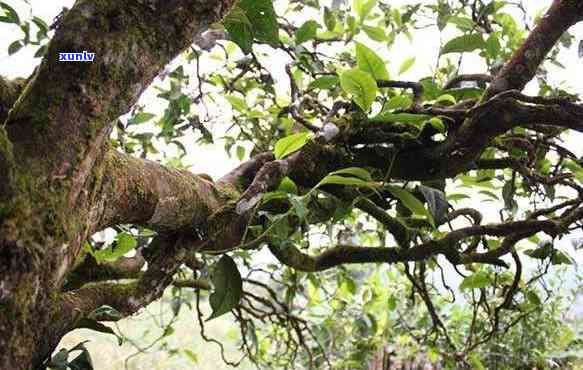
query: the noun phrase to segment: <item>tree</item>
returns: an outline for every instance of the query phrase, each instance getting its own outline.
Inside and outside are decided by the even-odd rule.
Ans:
[[[29,79],[0,79],[0,273],[0,369],[23,369],[67,366],[51,355],[64,334],[80,326],[108,331],[100,322],[120,320],[157,300],[170,285],[210,290],[209,282],[195,278],[207,261],[214,261],[211,302],[213,317],[232,311],[241,325],[244,347],[257,362],[272,350],[254,347],[252,339],[261,320],[281,327],[273,337],[294,353],[299,349],[310,367],[327,364],[319,334],[294,312],[302,298],[302,285],[332,279],[351,290],[350,264],[397,264],[429,314],[433,338],[427,337],[450,363],[466,366],[479,346],[542,308],[542,302],[533,284],[540,276],[524,281],[522,259],[537,258],[547,264],[570,263],[569,257],[551,242],[581,227],[583,213],[582,161],[561,140],[572,131],[583,132],[583,107],[577,97],[547,83],[546,61],[556,62],[559,48],[573,41],[566,31],[583,19],[583,3],[573,0],[555,0],[527,34],[503,8],[511,6],[505,1],[440,1],[392,8],[390,1],[355,0],[351,8],[339,0],[323,8],[315,1],[290,1],[286,14],[277,14],[269,0],[214,1],[79,0],[51,26],[55,33],[45,45],[49,29],[41,19],[22,20],[8,4],[0,2],[4,14],[0,20],[19,25],[26,36],[9,47],[11,53],[28,44],[37,44],[42,61]],[[226,137],[228,148],[245,157],[243,142],[253,143],[252,157],[218,180],[182,169],[178,160],[166,165],[146,159],[154,154],[156,139],[187,151],[179,139],[187,129],[195,130],[201,142],[214,140],[201,117],[204,106],[221,97],[233,105],[235,133]],[[397,37],[425,24],[427,17],[440,30],[454,26],[458,35],[442,45],[440,61],[433,75],[416,82],[392,80],[374,44],[392,45]],[[427,282],[428,276],[445,262],[465,271],[461,289],[472,292],[474,312],[466,338],[451,337],[435,302],[441,294]],[[455,181],[494,198],[503,195],[499,221],[483,224],[479,209],[452,207],[462,196],[452,193]],[[170,80],[170,88],[159,93],[168,104],[154,131],[133,130],[155,117],[137,103],[142,92],[162,73]],[[281,292],[265,281],[242,278],[237,268],[252,261],[252,252],[267,247],[280,264],[269,267],[283,285]],[[374,234],[358,245],[345,233],[332,232],[329,245],[309,245],[309,233],[335,225],[357,225],[363,218],[374,225]],[[273,75],[256,54],[257,47],[284,53],[291,94],[278,97]],[[200,62],[212,48],[225,48],[226,66],[216,74],[197,69],[197,92],[189,95],[187,67]],[[479,75],[464,75],[448,56],[477,52],[488,70]],[[59,52],[95,52],[91,63],[59,63]],[[114,244],[99,242],[92,235],[109,227],[119,231]],[[295,25],[293,15],[311,8],[324,16]],[[521,240],[537,241],[544,233],[553,240],[524,251],[515,247]],[[536,78],[538,95],[522,94],[527,83]],[[231,39],[245,56],[233,62],[233,45],[222,40]],[[170,74],[162,72],[179,55],[184,56]],[[38,29],[37,40],[30,40],[33,23]],[[414,63],[411,58],[401,66],[402,73]],[[68,366],[83,366],[84,356]],[[135,248],[135,257],[122,257]]]

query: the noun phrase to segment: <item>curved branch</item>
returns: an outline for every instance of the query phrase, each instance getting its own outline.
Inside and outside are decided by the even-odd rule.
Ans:
[[[391,263],[423,260],[442,253],[453,265],[477,262],[507,267],[506,263],[499,258],[511,252],[513,246],[520,240],[542,231],[554,237],[565,230],[567,226],[583,218],[583,208],[572,211],[562,217],[546,220],[528,220],[485,225],[475,225],[455,230],[440,239],[430,241],[407,249],[401,248],[363,247],[341,245],[326,250],[318,256],[311,256],[300,251],[297,247],[287,244],[280,246],[268,244],[269,249],[280,262],[301,271],[312,272],[321,271],[344,264],[359,263]],[[476,236],[490,236],[507,237],[499,248],[481,253],[476,253],[471,250],[466,253],[459,252],[456,244],[464,239]],[[480,219],[480,215],[471,212],[477,223]],[[469,212],[467,210],[460,210],[460,214]]]
[[[495,77],[484,96],[484,101],[499,93],[508,90],[522,90],[527,83],[534,77],[538,69],[543,62],[547,55],[556,44],[562,35],[573,25],[583,20],[583,5],[580,1],[568,0],[554,0],[550,8],[540,20],[538,24],[525,41],[521,47]]]

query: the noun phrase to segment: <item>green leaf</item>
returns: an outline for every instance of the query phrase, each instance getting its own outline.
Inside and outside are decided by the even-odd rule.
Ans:
[[[328,90],[333,88],[337,86],[339,82],[339,78],[336,76],[330,75],[326,75],[328,76],[323,76],[318,78],[310,83],[309,85],[309,89],[317,89]]]
[[[312,20],[308,20],[300,26],[296,32],[295,37],[295,41],[298,45],[310,40],[314,39],[317,35],[317,31],[321,26],[316,21]]]
[[[24,46],[22,42],[17,40],[11,43],[8,48],[8,55],[12,55],[19,51],[23,46]]]
[[[350,167],[332,172],[322,179],[315,187],[316,188],[325,185],[337,185],[352,186],[374,188],[379,186],[379,184],[372,181],[372,177],[369,172],[365,169],[357,167]]]
[[[486,45],[481,34],[474,33],[457,37],[447,42],[441,50],[441,54],[470,52],[478,49],[485,48]]]
[[[39,30],[37,34],[37,38],[42,39],[40,38],[45,38],[47,34],[49,31],[49,27],[46,22],[42,19],[36,16],[32,18],[32,22],[36,25]]]
[[[128,121],[128,125],[131,125],[144,123],[150,120],[156,116],[155,114],[144,112],[139,112],[129,120]]]
[[[371,187],[372,185],[371,183],[358,178],[352,177],[348,177],[337,175],[328,175],[323,179],[321,180],[317,187],[324,185],[343,185],[348,186],[367,187]]]
[[[225,28],[229,34],[231,40],[238,45],[245,54],[252,52],[253,36],[253,32],[252,25],[244,10],[238,6],[234,6],[231,10],[225,17],[223,21]]]
[[[575,178],[581,182],[583,182],[583,167],[576,162],[571,160],[565,160],[564,163],[564,167],[574,174]]]
[[[387,37],[383,28],[377,27],[373,27],[365,25],[363,25],[362,28],[369,38],[373,40],[378,42],[382,42],[386,41]]]
[[[293,208],[294,213],[298,216],[300,220],[304,220],[308,214],[308,210],[304,199],[306,198],[299,196],[289,196],[289,200]]]
[[[413,124],[418,126],[432,118],[431,116],[422,114],[404,113],[399,113],[381,112],[376,116],[370,119],[371,122],[395,122],[408,123]]]
[[[552,254],[554,250],[553,245],[551,242],[546,241],[542,243],[535,249],[530,249],[525,251],[524,253],[528,256],[532,258],[539,259],[544,259],[552,255]]]
[[[530,302],[536,306],[542,305],[541,304],[542,302],[540,298],[537,293],[533,290],[528,290],[526,293],[526,297]]]
[[[486,365],[485,367],[480,357],[481,356],[477,353],[471,353],[468,358],[468,361],[471,366],[472,369],[477,370],[487,370]]]
[[[469,195],[463,194],[458,193],[456,194],[449,194],[447,197],[448,200],[453,202],[457,202],[464,199],[471,199]]]
[[[93,252],[93,255],[97,262],[112,261],[116,260],[137,247],[138,243],[136,239],[133,235],[126,233],[119,233],[116,238],[116,241],[111,245],[104,249]]]
[[[467,87],[463,88],[458,88],[446,90],[448,94],[452,95],[457,101],[460,101],[466,99],[474,99],[479,98],[483,95],[484,91],[483,89],[472,87]]]
[[[199,359],[197,354],[192,351],[188,349],[185,349],[184,351],[185,355],[189,358],[189,360],[195,364],[197,364],[199,363]]]
[[[411,57],[407,59],[401,64],[399,71],[399,75],[401,75],[407,72],[414,64],[416,60],[416,58],[415,57]]]
[[[389,80],[389,75],[384,62],[375,52],[364,45],[360,43],[356,42],[356,55],[357,65],[360,70],[368,73],[373,76],[376,80]]]
[[[298,189],[296,183],[288,177],[284,177],[281,181],[277,189],[279,191],[290,194],[298,194]]]
[[[261,199],[262,204],[266,204],[273,200],[283,200],[288,198],[288,193],[283,191],[278,190],[276,191],[268,192],[264,194],[263,195]]]
[[[311,136],[309,132],[300,132],[302,133],[293,134],[285,137],[277,141],[274,147],[274,154],[277,159],[280,159],[284,158],[290,154],[297,151],[307,144]]]
[[[347,93],[351,95],[355,103],[366,112],[370,109],[376,97],[378,89],[376,82],[370,74],[357,69],[353,69],[345,72],[340,76],[340,83],[343,90]]]
[[[230,311],[239,304],[242,294],[242,280],[238,269],[234,261],[227,255],[223,255],[219,261],[215,264],[212,275],[212,281],[214,288],[213,293],[209,296],[209,301],[213,311],[207,321],[220,316]]]
[[[467,17],[463,17],[451,16],[447,18],[447,23],[450,23],[456,25],[460,30],[465,31],[470,31],[474,29],[475,25],[474,21]]]
[[[395,198],[399,199],[404,206],[409,209],[412,213],[416,215],[421,216],[427,219],[431,225],[435,227],[435,223],[433,218],[430,212],[424,207],[423,203],[412,194],[408,191],[399,187],[391,185],[387,185],[387,189]]]
[[[37,50],[34,55],[34,59],[35,58],[43,57],[46,53],[47,47],[46,43],[45,45],[40,46]]]
[[[237,157],[241,162],[244,158],[245,154],[245,149],[244,147],[239,145],[239,146],[236,147],[236,153]]]
[[[336,17],[334,13],[330,8],[326,7],[324,7],[324,24],[325,24],[328,31],[334,31],[337,21],[336,22]]]
[[[247,105],[246,101],[242,98],[232,95],[226,95],[225,98],[231,105],[234,109],[240,112],[243,112],[247,111]]]
[[[489,275],[486,271],[479,271],[463,279],[462,283],[461,283],[459,288],[462,290],[473,289],[479,289],[484,288],[490,285],[491,281]]]
[[[7,4],[3,2],[0,2],[0,8],[4,9],[3,15],[0,15],[0,22],[9,23],[20,24],[20,19],[17,13],[12,7]]]
[[[390,311],[394,311],[397,307],[397,299],[395,295],[393,294],[392,293],[389,297],[387,305],[387,309]]]
[[[330,175],[347,175],[358,178],[365,181],[373,181],[372,177],[370,173],[370,172],[363,168],[357,167],[350,167],[344,169],[338,170],[330,173]]]
[[[482,190],[477,193],[482,194],[493,200],[499,200],[499,199],[498,195],[488,190]]]
[[[449,103],[452,105],[456,104],[457,102],[454,96],[450,94],[443,94],[436,98],[436,103]]]
[[[495,59],[496,58],[500,55],[501,47],[500,41],[499,38],[499,33],[495,32],[490,35],[486,41],[485,49],[486,49],[487,54],[491,59]]]
[[[377,4],[377,0],[367,0],[369,1],[361,0],[354,0],[353,3],[353,9],[358,16],[361,23],[363,22],[375,6]]]
[[[574,264],[574,262],[572,258],[565,253],[561,251],[556,250],[551,259],[551,263],[554,265],[565,264],[570,265]]]
[[[399,95],[390,99],[385,105],[383,109],[383,111],[393,110],[398,109],[405,109],[411,106],[412,102],[411,98],[405,95]]]
[[[446,129],[445,125],[442,119],[438,117],[432,117],[428,122],[431,126],[441,133],[443,133],[447,130]]]
[[[240,0],[239,5],[244,11],[252,25],[253,34],[255,39],[261,42],[265,42],[271,44],[275,44],[279,43],[279,30],[276,13],[274,9],[272,0]]]

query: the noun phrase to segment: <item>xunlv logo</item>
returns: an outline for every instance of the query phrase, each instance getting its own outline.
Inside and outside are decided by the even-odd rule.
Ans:
[[[70,62],[93,62],[93,61],[95,57],[95,53],[90,53],[86,51],[82,51],[84,52],[74,53],[59,53],[59,61]]]

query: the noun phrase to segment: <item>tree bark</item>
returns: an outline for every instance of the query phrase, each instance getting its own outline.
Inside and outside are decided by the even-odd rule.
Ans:
[[[13,87],[2,84],[2,108],[0,115],[4,124],[0,129],[0,331],[0,369],[28,369],[40,367],[47,354],[46,338],[50,337],[51,323],[61,308],[59,291],[65,276],[73,267],[80,255],[83,242],[95,231],[99,223],[95,216],[103,199],[102,186],[114,187],[111,181],[103,181],[104,171],[111,162],[106,142],[114,120],[129,110],[143,91],[171,60],[191,44],[194,38],[224,16],[232,4],[231,0],[201,1],[197,0],[116,1],[79,0],[66,14],[48,48],[46,56],[29,81],[15,105],[8,104],[14,100]],[[59,52],[81,52],[86,50],[97,54],[94,63],[59,63]]]
[[[420,180],[448,178],[475,166],[482,150],[492,138],[512,128],[517,117],[582,131],[581,106],[571,105],[569,110],[522,104],[518,95],[496,100],[498,93],[522,88],[560,35],[583,16],[582,3],[572,0],[557,0],[523,47],[494,80],[483,106],[459,113],[468,119],[441,145],[401,151],[391,166],[390,155],[378,155],[378,149],[355,149],[350,153],[334,142],[316,140],[288,158],[276,162],[271,154],[261,154],[217,181],[118,153],[106,144],[114,121],[130,109],[144,90],[171,60],[187,48],[211,24],[221,20],[235,0],[79,0],[63,19],[40,66],[28,80],[0,81],[0,176],[0,369],[40,369],[63,335],[76,327],[77,321],[105,303],[128,316],[159,297],[188,252],[221,253],[240,244],[249,216],[246,212],[286,174],[305,187],[313,186],[331,171],[355,165],[370,166],[397,179]],[[152,245],[153,254],[146,257],[149,269],[133,284],[98,283],[63,292],[68,275],[84,262],[83,243],[95,232],[120,223],[135,223],[161,232]],[[414,260],[441,253],[457,263],[469,260],[493,263],[513,245],[504,245],[489,255],[461,255],[452,252],[449,244],[465,237],[477,235],[531,235],[539,231],[557,233],[583,217],[583,211],[573,210],[562,222],[533,220],[502,225],[475,226],[450,233],[442,239],[406,252],[394,249],[376,250],[338,247],[317,258],[305,255],[279,256],[290,264],[305,261],[315,271],[345,263]],[[59,52],[95,52],[94,63],[58,63]],[[396,231],[404,229],[387,218]],[[526,70],[519,68],[527,58]]]

